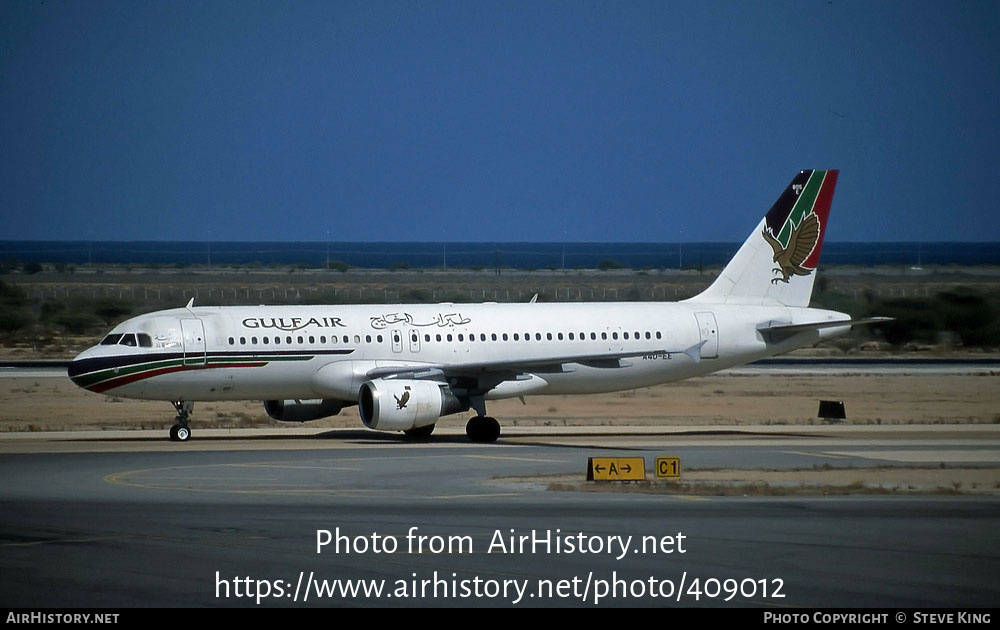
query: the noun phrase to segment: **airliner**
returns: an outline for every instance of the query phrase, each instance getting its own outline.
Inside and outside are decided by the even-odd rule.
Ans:
[[[362,423],[372,430],[401,432],[415,438],[428,438],[440,417],[473,410],[465,431],[472,442],[495,442],[501,433],[500,422],[487,414],[487,401],[532,395],[586,394],[634,389],[699,376],[811,345],[880,318],[853,319],[847,314],[809,307],[838,170],[805,170],[798,173],[709,288],[686,301],[667,303],[532,303],[232,306],[188,306],[134,317],[116,326],[101,342],[78,355],[68,367],[69,378],[80,387],[109,396],[170,401],[178,414],[168,437],[182,442],[191,438],[190,417],[196,401],[261,400],[268,415],[278,421],[302,422],[336,415],[346,406],[358,405]]]

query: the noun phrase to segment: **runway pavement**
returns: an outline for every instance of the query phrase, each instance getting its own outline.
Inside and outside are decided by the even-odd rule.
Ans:
[[[995,605],[998,599],[1000,499],[997,495],[796,497],[655,495],[619,492],[567,492],[548,490],[544,475],[584,474],[588,456],[680,456],[686,468],[777,469],[822,466],[837,468],[921,464],[997,466],[1000,434],[993,426],[909,428],[786,427],[749,431],[644,428],[622,436],[619,429],[511,431],[496,445],[471,445],[454,431],[420,444],[357,430],[212,435],[206,431],[190,444],[167,443],[160,432],[2,437],[0,445],[0,603],[7,606],[466,606],[486,604],[501,606],[760,606],[955,607]]]

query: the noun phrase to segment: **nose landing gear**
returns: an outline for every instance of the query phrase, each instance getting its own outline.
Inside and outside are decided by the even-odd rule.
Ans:
[[[189,426],[189,417],[194,405],[193,401],[174,401],[172,403],[177,413],[176,424],[170,428],[169,433],[170,440],[184,442],[191,438],[191,430]]]

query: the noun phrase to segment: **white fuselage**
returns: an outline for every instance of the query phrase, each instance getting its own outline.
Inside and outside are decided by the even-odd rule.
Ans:
[[[768,325],[847,320],[844,314],[815,309],[774,306],[742,306],[677,303],[600,303],[500,304],[466,304],[197,307],[163,311],[130,319],[116,327],[110,335],[148,334],[148,345],[97,345],[78,356],[70,370],[75,382],[91,390],[125,397],[177,401],[300,399],[332,398],[356,401],[359,388],[373,370],[404,366],[451,367],[516,364],[541,366],[512,369],[512,378],[492,388],[487,399],[533,394],[583,394],[638,388],[704,374],[812,344],[847,330],[848,326],[803,332],[769,344],[757,329]],[[571,359],[628,353],[630,357],[610,362]],[[540,365],[553,358],[557,365]]]

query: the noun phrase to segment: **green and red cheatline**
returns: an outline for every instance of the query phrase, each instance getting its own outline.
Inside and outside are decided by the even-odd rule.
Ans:
[[[320,354],[349,354],[353,350],[330,350],[326,351],[305,353],[284,351],[253,353],[230,352],[202,354],[166,353],[151,355],[138,355],[131,357],[95,358],[74,362],[69,369],[69,375],[75,384],[94,392],[102,393],[118,387],[164,374],[194,370],[226,368],[252,368],[263,367],[273,362],[293,362],[308,361]]]

